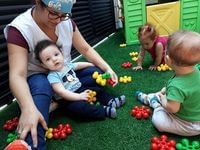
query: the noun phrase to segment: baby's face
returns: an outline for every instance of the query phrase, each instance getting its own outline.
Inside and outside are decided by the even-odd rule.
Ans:
[[[63,56],[61,52],[56,46],[52,45],[49,46],[42,50],[41,54],[40,52],[40,57],[42,61],[43,66],[48,69],[54,71],[59,71],[63,68],[64,64],[64,60]]]
[[[148,50],[152,48],[154,44],[154,41],[156,40],[152,40],[149,38],[145,38],[147,39],[140,40],[140,43],[142,47],[144,50]]]

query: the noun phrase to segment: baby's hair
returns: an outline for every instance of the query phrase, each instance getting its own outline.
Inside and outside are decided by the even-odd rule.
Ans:
[[[176,65],[181,66],[192,66],[200,62],[200,34],[190,31],[179,31],[170,35],[168,39],[167,49],[167,53],[172,60],[173,60]]]
[[[35,47],[35,51],[33,52],[35,52],[35,56],[37,60],[38,60],[42,63],[40,56],[40,54],[43,50],[49,46],[53,45],[53,46],[57,47],[61,52],[61,46],[56,45],[55,43],[49,40],[43,40],[39,41]]]
[[[154,40],[157,36],[157,31],[156,31],[154,26],[152,24],[148,23],[146,23],[146,24],[138,28],[138,38],[141,40],[148,38],[151,38],[149,39]]]

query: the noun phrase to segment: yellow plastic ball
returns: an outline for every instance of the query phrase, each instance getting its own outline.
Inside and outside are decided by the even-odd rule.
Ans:
[[[99,75],[100,74],[96,71],[95,71],[92,76],[95,80]]]
[[[92,91],[92,95],[95,96],[96,96],[96,91]]]
[[[53,128],[48,128],[47,132],[53,132]]]
[[[50,139],[54,136],[53,135],[50,131],[50,133],[48,133],[46,137],[49,139]]]
[[[127,79],[128,82],[131,82],[132,80],[133,79],[129,76]]]
[[[133,57],[132,59],[133,61],[137,61],[138,59],[138,57]]]
[[[157,68],[158,71],[161,71],[161,67],[159,65]]]
[[[124,78],[123,80],[123,77],[120,77],[119,81],[122,82],[123,82]]]
[[[124,78],[123,83],[127,83],[128,82],[127,78]]]
[[[164,66],[160,68],[163,70],[161,71],[166,71],[166,67]]]
[[[105,79],[100,81],[102,82],[101,83],[100,82],[101,86],[105,86],[106,84],[106,80]]]
[[[97,84],[100,84],[102,79],[101,78],[97,78],[96,81]]]

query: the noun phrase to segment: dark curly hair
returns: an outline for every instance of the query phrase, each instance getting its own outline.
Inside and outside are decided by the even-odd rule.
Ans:
[[[49,46],[54,45],[52,46],[56,46],[61,52],[61,46],[56,45],[55,43],[49,40],[41,40],[43,41],[39,41],[35,47],[35,52],[34,50],[35,54],[35,58],[41,62],[42,63],[40,56],[40,54],[43,50]]]

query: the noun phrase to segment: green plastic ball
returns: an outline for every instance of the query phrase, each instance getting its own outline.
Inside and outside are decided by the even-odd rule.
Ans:
[[[200,148],[200,144],[199,141],[193,141],[192,143],[192,147],[196,149]]]
[[[186,139],[182,139],[182,141],[181,141],[184,146],[189,146],[189,140],[185,138]]]
[[[177,143],[176,145],[176,149],[178,150],[182,150],[184,146],[180,143]]]

